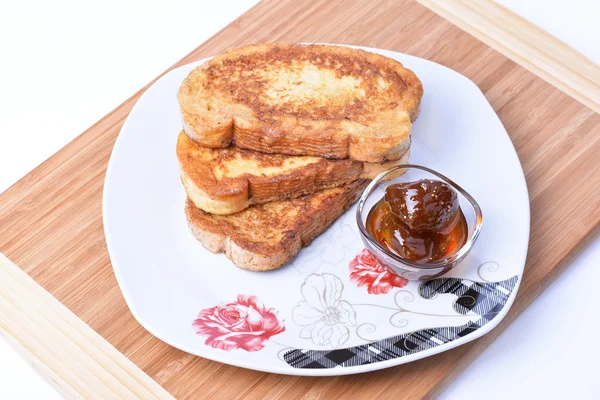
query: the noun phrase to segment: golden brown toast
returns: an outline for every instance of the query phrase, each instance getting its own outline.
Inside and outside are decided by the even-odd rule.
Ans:
[[[288,156],[262,153],[239,149],[232,147],[216,149],[201,147],[181,131],[177,144],[177,155],[180,165],[182,182],[188,197],[196,207],[204,211],[222,215],[231,214],[242,210],[253,204],[258,204],[298,197],[324,189],[344,185],[359,179],[373,179],[380,173],[399,163],[408,163],[409,150],[400,160],[381,164],[372,164],[349,160],[326,159],[318,157],[304,156]]]
[[[343,187],[322,190],[312,195],[250,207],[238,213],[222,216],[207,213],[200,210],[188,199],[185,207],[189,226],[196,238],[209,250],[216,253],[223,252],[238,267],[249,270],[262,271],[277,268],[287,263],[304,247],[323,231],[357,200],[368,181],[361,179]]]
[[[399,159],[409,148],[412,121],[416,120],[423,91],[420,80],[400,63],[385,56],[340,46],[273,44],[262,44],[229,50],[193,70],[181,85],[178,95],[185,133],[201,145],[214,148],[226,147],[233,143],[239,148],[268,153],[316,156],[379,163]]]

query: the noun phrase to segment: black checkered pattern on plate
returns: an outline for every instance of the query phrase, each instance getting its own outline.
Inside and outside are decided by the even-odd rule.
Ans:
[[[343,349],[331,350],[306,350],[296,349],[286,352],[283,357],[288,364],[295,368],[324,368],[345,367],[369,364],[393,359],[401,357],[445,344],[471,333],[483,326],[493,319],[505,305],[519,278],[515,276],[502,282],[485,283],[453,278],[442,278],[424,282],[419,288],[419,294],[423,297],[429,299],[439,294],[448,293],[458,296],[453,306],[458,313],[465,314],[472,312],[482,317],[477,320],[458,327],[441,327],[416,331],[399,335],[362,345]]]

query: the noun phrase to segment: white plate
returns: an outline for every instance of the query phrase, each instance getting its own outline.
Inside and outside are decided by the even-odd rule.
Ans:
[[[414,124],[411,163],[432,167],[457,182],[477,199],[484,213],[484,226],[478,241],[465,261],[448,275],[425,284],[394,279],[371,263],[368,256],[352,261],[362,250],[353,207],[310,245],[301,251],[292,263],[274,271],[259,273],[238,269],[223,255],[211,254],[197,242],[187,228],[183,210],[185,197],[180,181],[175,145],[181,125],[176,95],[180,83],[199,62],[175,69],[158,80],[143,94],[125,122],[113,150],[106,177],[103,201],[104,228],[114,271],[127,304],[140,324],[158,338],[184,351],[232,365],[276,373],[304,375],[338,375],[370,371],[409,362],[456,347],[489,332],[506,314],[517,292],[525,263],[529,233],[529,200],[521,166],[504,127],[478,87],[467,78],[443,66],[416,57],[379,49],[365,49],[399,60],[419,76],[425,89],[419,120]],[[244,321],[232,328],[232,321],[239,317]],[[359,271],[365,277],[356,280]]]

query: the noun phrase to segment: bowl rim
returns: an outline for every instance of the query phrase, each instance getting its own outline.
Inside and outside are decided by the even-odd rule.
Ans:
[[[356,212],[356,221],[361,235],[373,246],[392,259],[400,263],[417,269],[428,270],[452,265],[461,260],[467,255],[480,233],[483,222],[483,216],[481,208],[474,198],[464,189],[449,178],[442,174],[430,168],[413,164],[399,164],[381,173],[370,182],[363,192],[358,201]],[[429,173],[439,178],[443,181],[449,184],[469,201],[475,212],[475,226],[472,233],[466,243],[453,255],[443,260],[432,263],[420,263],[409,260],[391,252],[383,247],[379,242],[375,240],[367,230],[362,220],[363,210],[367,199],[371,194],[380,184],[386,176],[401,169],[418,169]]]

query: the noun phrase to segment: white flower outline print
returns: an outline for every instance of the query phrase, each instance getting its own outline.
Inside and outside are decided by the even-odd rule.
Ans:
[[[322,270],[332,266],[334,267],[343,262],[347,258],[346,253],[352,249],[352,244],[361,242],[355,227],[354,212],[346,212],[328,229],[323,234],[319,236],[307,247],[303,251],[302,257],[298,257],[292,261],[291,266],[302,276]]]
[[[303,327],[299,336],[304,339],[311,339],[315,345],[338,348],[348,340],[350,333],[348,327],[356,327],[356,314],[350,303],[341,299],[343,288],[343,283],[337,276],[327,273],[309,275],[301,286],[301,290],[304,300],[299,302],[292,312],[292,319],[298,325]]]

